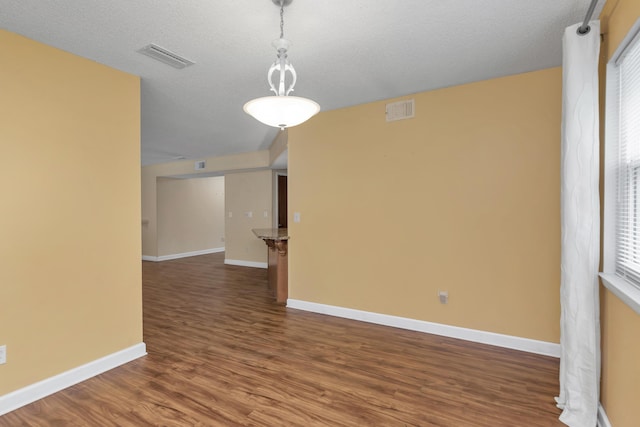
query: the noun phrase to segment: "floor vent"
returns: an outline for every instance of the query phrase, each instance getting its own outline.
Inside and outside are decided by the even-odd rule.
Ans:
[[[411,118],[415,117],[415,104],[414,99],[411,99],[398,102],[386,104],[386,108],[385,113],[387,122]]]
[[[186,67],[194,64],[194,62],[180,56],[170,51],[158,46],[153,44],[150,44],[138,50],[138,52],[145,55],[171,66],[178,69],[182,69]]]

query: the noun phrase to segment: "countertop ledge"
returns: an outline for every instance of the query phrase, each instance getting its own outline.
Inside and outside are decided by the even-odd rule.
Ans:
[[[274,240],[278,241],[289,240],[288,232],[287,228],[267,228],[263,229],[252,229],[252,232],[259,238],[265,240]]]

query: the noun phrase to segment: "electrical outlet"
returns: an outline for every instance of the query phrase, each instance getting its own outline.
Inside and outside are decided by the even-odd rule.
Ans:
[[[6,345],[2,345],[1,347],[0,345],[0,364],[5,364],[6,362]]]
[[[438,294],[439,299],[441,304],[447,304],[448,302],[448,291],[439,291]]]

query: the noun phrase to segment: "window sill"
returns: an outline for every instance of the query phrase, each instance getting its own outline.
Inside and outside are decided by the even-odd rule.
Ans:
[[[640,314],[640,289],[637,288],[614,274],[599,273],[599,275],[605,287],[609,290],[635,311],[638,314]]]

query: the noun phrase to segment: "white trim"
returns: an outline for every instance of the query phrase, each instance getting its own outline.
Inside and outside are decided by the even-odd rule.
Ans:
[[[598,408],[598,412],[597,427],[612,427],[612,425],[609,419],[608,418],[604,408],[601,403],[599,403]]]
[[[358,310],[310,302],[292,299],[287,299],[287,307],[361,321],[410,330],[455,338],[543,355],[560,358],[560,344],[542,341],[484,331],[477,330],[401,317]]]
[[[627,33],[625,37],[621,43],[619,43],[618,47],[615,52],[611,57],[608,63],[612,65],[617,66],[624,57],[626,53],[627,48],[631,46],[637,36],[640,36],[640,17],[634,23],[630,30]]]
[[[1,396],[0,397],[0,416],[69,387],[114,368],[146,355],[146,345],[142,342],[133,346],[77,367],[70,370]]]
[[[267,269],[268,267],[268,263],[264,262],[257,262],[241,260],[225,259],[224,264],[231,265],[249,267],[256,268],[260,268]]]
[[[604,286],[638,314],[640,314],[640,289],[622,278],[617,276],[614,274],[599,273],[600,277]]]
[[[218,248],[214,248],[189,252],[174,254],[159,256],[156,257],[152,256],[143,255],[142,258],[143,261],[148,261],[159,262],[169,260],[184,258],[188,257],[224,252],[226,247],[220,247]]]
[[[220,247],[218,248],[213,248],[202,250],[194,251],[183,253],[174,254],[159,256],[157,257],[157,261],[161,261],[170,260],[189,257],[209,254],[216,253],[224,252],[226,247]]]

